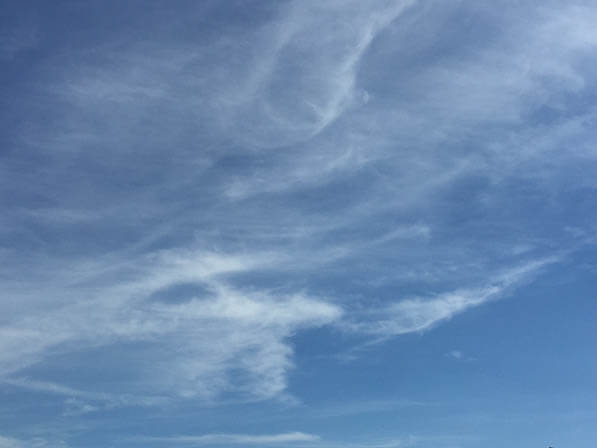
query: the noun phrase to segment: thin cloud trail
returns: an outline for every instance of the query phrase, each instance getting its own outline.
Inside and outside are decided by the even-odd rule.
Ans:
[[[347,321],[341,324],[346,330],[373,335],[375,338],[351,349],[352,352],[386,341],[390,338],[405,334],[426,332],[442,322],[449,320],[455,316],[468,310],[505,297],[513,291],[536,276],[549,265],[559,262],[559,258],[551,257],[545,259],[532,261],[507,271],[498,276],[486,285],[475,289],[462,289],[426,298],[411,298],[394,302],[381,309],[371,309],[357,322]]]

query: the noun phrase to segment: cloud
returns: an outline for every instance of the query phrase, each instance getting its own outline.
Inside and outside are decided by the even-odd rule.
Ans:
[[[440,322],[448,320],[465,311],[501,297],[514,287],[526,281],[547,265],[557,260],[553,258],[542,260],[534,261],[510,270],[501,275],[484,287],[472,289],[463,289],[427,298],[419,298],[407,299],[395,302],[384,308],[370,311],[375,317],[358,321],[347,326],[353,330],[380,336],[387,337],[429,330]]]
[[[317,442],[320,438],[318,436],[301,432],[290,432],[288,433],[257,435],[239,434],[210,434],[195,436],[154,437],[144,438],[144,440],[155,441],[161,441],[176,444],[205,445],[227,444],[254,445],[266,445],[289,444],[300,442]]]
[[[49,447],[64,448],[68,448],[68,445],[64,441],[58,440],[46,440],[46,439],[37,437],[35,438],[25,440],[8,437],[0,436],[0,448],[45,448]]]
[[[25,446],[19,441],[19,440],[0,436],[0,447],[3,448],[21,448]]]
[[[229,286],[217,277],[225,273],[246,269],[256,261],[213,254],[192,255],[187,253],[167,252],[140,269],[138,265],[134,269],[136,278],[113,287],[89,288],[90,279],[74,290],[84,297],[53,312],[29,316],[0,329],[2,352],[0,362],[3,376],[13,374],[64,351],[93,350],[103,346],[144,341],[155,347],[156,352],[147,351],[148,371],[135,371],[134,365],[131,374],[149,382],[145,387],[167,394],[173,391],[178,395],[190,397],[214,398],[224,391],[233,391],[255,398],[272,398],[286,389],[286,374],[292,366],[292,350],[286,341],[297,329],[324,325],[338,319],[341,313],[339,308],[324,301],[303,295],[275,296],[265,291],[244,291]],[[36,381],[25,381],[17,385],[83,398],[102,399],[115,403],[133,404],[144,401],[97,393],[89,393]],[[182,301],[168,293],[168,289],[185,282],[207,285],[205,297],[191,296]],[[247,375],[239,382],[229,380],[226,372],[241,370]],[[163,299],[157,301],[151,300],[152,295],[161,290]]]
[[[334,418],[355,415],[359,415],[380,413],[395,412],[400,409],[427,406],[432,403],[403,399],[384,399],[381,400],[345,401],[341,403],[325,405],[321,407],[315,407],[310,409],[309,414],[311,418],[318,419]]]
[[[305,141],[317,135],[331,124],[356,101],[355,78],[361,58],[375,37],[414,2],[409,0],[399,1],[376,1],[366,9],[357,1],[321,3],[310,1],[292,3],[278,23],[264,29],[268,44],[261,48],[260,55],[254,62],[254,67],[242,89],[237,93],[239,100],[228,102],[239,106],[232,116],[240,126],[237,130],[245,143],[262,147],[272,147]],[[323,27],[328,30],[323,36],[317,32]],[[217,100],[221,104],[226,102],[225,94]]]
[[[446,356],[451,358],[454,359],[459,360],[463,359],[463,355],[464,356],[462,352],[458,350],[453,350],[447,353],[446,352]]]
[[[227,398],[257,400],[285,397],[295,364],[293,336],[304,330],[324,327],[360,341],[428,331],[462,313],[507,296],[554,261],[545,256],[568,245],[561,228],[583,226],[567,208],[575,205],[556,194],[595,186],[594,107],[587,95],[594,90],[595,7],[583,2],[491,6],[489,2],[341,1],[276,2],[235,26],[209,19],[198,28],[199,5],[158,15],[164,31],[141,34],[134,26],[99,32],[101,43],[49,48],[26,90],[17,90],[14,103],[25,105],[17,126],[7,130],[6,150],[0,170],[0,188],[7,199],[0,222],[0,277],[4,299],[0,301],[0,376],[5,385],[58,396],[71,416],[125,406],[152,406],[183,398],[213,403]],[[25,29],[0,45],[0,52],[13,58],[30,46],[53,42]],[[205,435],[192,443],[283,443],[284,434],[265,436]],[[104,381],[93,374],[97,363],[113,372],[119,381]],[[56,384],[54,378],[67,369],[73,383]],[[195,29],[183,38],[170,29]],[[414,295],[395,291],[445,291]],[[135,11],[144,22],[147,12]]]
[[[134,394],[113,394],[106,392],[94,392],[77,389],[60,384],[45,381],[33,380],[29,378],[2,378],[0,382],[3,385],[35,392],[52,395],[65,396],[63,415],[68,416],[82,415],[87,413],[112,409],[121,407],[136,406],[155,406],[168,404],[169,400],[168,397],[164,396]]]

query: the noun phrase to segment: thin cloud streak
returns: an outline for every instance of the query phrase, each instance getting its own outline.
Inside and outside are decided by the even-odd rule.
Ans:
[[[379,310],[370,310],[371,314],[377,317],[366,317],[360,321],[347,324],[347,328],[353,331],[362,332],[383,337],[388,337],[429,330],[436,325],[470,309],[502,297],[521,284],[529,280],[546,266],[556,262],[556,257],[542,260],[534,261],[510,270],[495,279],[487,285],[480,288],[459,290],[428,298],[416,298],[399,301]]]
[[[259,445],[267,445],[292,444],[302,442],[316,442],[320,440],[320,436],[299,432],[290,432],[286,433],[258,435],[240,434],[209,434],[194,436],[153,437],[145,437],[141,439],[149,442],[153,441],[158,442],[167,442],[173,444],[198,445],[218,445],[222,444]]]

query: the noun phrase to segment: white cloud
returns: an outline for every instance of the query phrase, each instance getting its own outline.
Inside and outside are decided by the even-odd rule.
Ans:
[[[84,284],[75,289],[82,296],[75,302],[61,307],[52,312],[29,316],[0,328],[0,365],[3,376],[16,373],[33,364],[42,362],[56,352],[74,351],[127,342],[144,341],[154,345],[158,357],[147,371],[136,371],[135,365],[124,362],[124,367],[132,370],[132,374],[151,383],[151,389],[165,394],[173,392],[180,395],[214,398],[224,391],[233,391],[255,398],[271,398],[285,391],[287,373],[292,366],[292,350],[287,340],[296,330],[327,324],[339,318],[341,313],[339,308],[324,301],[299,294],[285,296],[264,291],[240,290],[227,285],[219,278],[222,274],[247,269],[255,263],[256,257],[251,261],[213,254],[192,255],[169,251],[135,272],[135,278],[110,287],[91,288]],[[183,282],[197,282],[208,286],[207,297],[190,297],[180,304],[175,296],[159,301],[150,300],[153,293],[166,290]],[[86,393],[61,386],[54,387],[43,382],[27,381],[22,386],[91,399],[102,399],[102,394]],[[228,372],[241,369],[245,374],[242,380],[233,382],[228,377]],[[128,401],[124,398],[107,396],[108,402]]]
[[[506,272],[484,287],[472,289],[463,289],[427,298],[415,298],[398,301],[384,308],[370,311],[371,315],[346,326],[351,329],[384,337],[394,336],[428,330],[439,323],[465,311],[501,297],[514,287],[528,280],[547,264],[555,262],[554,258],[531,262]]]
[[[0,448],[24,448],[24,446],[21,441],[20,441],[16,439],[4,437],[0,436]]]
[[[502,241],[510,256],[504,259],[490,252],[482,234],[454,243],[442,240],[452,208],[441,195],[471,175],[493,183],[505,178],[527,179],[541,172],[551,184],[559,175],[572,185],[593,184],[592,176],[571,176],[568,168],[595,155],[587,143],[567,149],[567,142],[591,133],[594,113],[571,117],[554,126],[525,126],[524,115],[542,103],[565,111],[562,96],[577,94],[590,83],[591,72],[581,64],[596,44],[594,8],[565,5],[520,10],[521,20],[510,20],[511,10],[494,12],[506,31],[462,56],[434,55],[431,61],[410,61],[393,52],[407,48],[425,33],[443,32],[442,21],[424,1],[298,1],[278,8],[271,23],[194,44],[156,40],[142,45],[108,42],[95,50],[99,64],[69,52],[71,63],[49,56],[50,73],[43,93],[58,96],[55,124],[42,120],[20,130],[21,158],[1,168],[0,184],[43,199],[44,206],[21,204],[0,222],[8,240],[24,241],[24,249],[0,248],[2,288],[9,300],[0,301],[0,374],[23,387],[81,399],[70,404],[86,411],[103,399],[104,406],[146,402],[122,394],[84,391],[40,381],[16,379],[23,372],[60,354],[143,343],[148,345],[146,365],[136,365],[125,356],[112,361],[123,363],[135,395],[146,397],[148,389],[160,394],[214,399],[226,391],[261,399],[283,395],[293,363],[292,335],[302,329],[338,324],[361,334],[383,337],[425,331],[465,311],[501,297],[546,264],[532,263],[487,282],[493,271],[541,250],[536,243]],[[390,304],[368,303],[356,312],[342,292],[330,298],[302,291],[314,277],[335,274],[338,284],[361,278],[361,295],[375,296],[375,284],[410,278],[439,290],[442,281],[463,285],[452,292],[397,301]],[[205,292],[175,298],[179,285],[194,285]],[[287,281],[258,283],[261,274],[286,276]],[[22,222],[51,233],[47,241]],[[21,163],[28,168],[25,173],[10,174]],[[180,249],[195,245],[209,250]]]
[[[428,406],[432,403],[399,398],[397,399],[367,400],[359,401],[352,401],[348,400],[333,404],[329,404],[318,407],[309,408],[309,414],[311,418],[320,419],[332,418],[355,415],[361,415],[375,413],[381,413],[396,412],[401,409],[407,408]]]
[[[302,442],[315,442],[321,439],[318,436],[301,432],[290,432],[288,433],[257,435],[239,434],[208,434],[196,436],[182,436],[166,437],[144,438],[145,440],[158,441],[162,441],[174,444],[186,444],[195,445],[216,444],[231,445],[229,444],[252,445],[272,445]]]
[[[451,350],[450,352],[446,353],[446,357],[447,356],[454,359],[459,360],[463,359],[463,353],[459,350]]]
[[[254,68],[246,78],[250,83],[237,93],[237,100],[228,103],[236,106],[232,116],[237,122],[241,137],[245,143],[262,147],[275,147],[307,140],[318,134],[337,119],[355,100],[355,78],[360,60],[374,38],[414,2],[410,0],[390,1],[376,1],[365,7],[357,1],[341,2],[325,2],[305,1],[292,3],[281,20],[263,30],[268,43],[260,48],[260,55],[254,62]],[[325,34],[318,32],[323,28],[327,29]]]
[[[76,415],[108,409],[131,406],[150,406],[163,405],[168,403],[168,397],[136,394],[113,394],[106,392],[93,392],[74,388],[46,381],[33,380],[29,378],[5,378],[0,380],[0,384],[28,390],[46,394],[63,396],[67,397],[64,403],[65,407],[63,415]]]
[[[0,448],[64,448],[68,448],[68,446],[64,441],[60,440],[47,440],[43,438],[38,437],[29,439],[19,439],[8,437],[0,436]]]

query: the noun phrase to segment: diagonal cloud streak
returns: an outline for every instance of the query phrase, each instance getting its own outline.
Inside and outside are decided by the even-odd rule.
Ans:
[[[503,297],[524,282],[528,281],[548,265],[557,262],[555,257],[541,260],[534,261],[510,270],[498,277],[484,287],[471,289],[462,289],[428,298],[416,298],[399,301],[379,310],[370,310],[369,317],[348,325],[351,330],[384,337],[396,336],[416,332],[422,332],[430,329],[442,322],[470,309]]]

